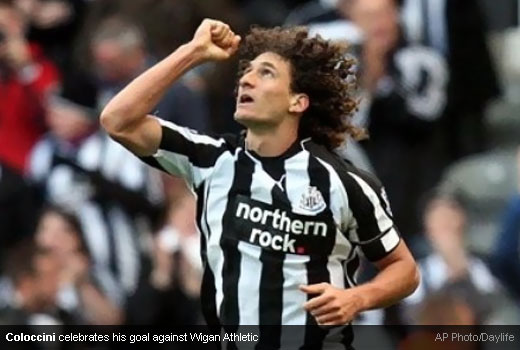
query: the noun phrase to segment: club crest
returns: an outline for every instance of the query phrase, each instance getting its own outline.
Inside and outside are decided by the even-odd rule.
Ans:
[[[300,202],[300,208],[313,213],[317,213],[326,208],[326,204],[320,191],[314,186],[309,186],[306,191],[302,195]]]

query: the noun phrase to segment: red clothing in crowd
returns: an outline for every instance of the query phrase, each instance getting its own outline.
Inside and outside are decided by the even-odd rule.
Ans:
[[[1,161],[22,173],[26,164],[26,158],[35,143],[45,131],[44,108],[44,98],[51,88],[55,87],[59,80],[59,74],[55,66],[43,56],[42,52],[37,46],[31,45],[31,51],[33,58],[33,64],[25,68],[19,73],[8,74],[0,69],[0,161]]]

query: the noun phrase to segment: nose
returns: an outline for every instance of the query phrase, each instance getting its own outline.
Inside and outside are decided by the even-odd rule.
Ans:
[[[242,88],[246,87],[251,88],[255,86],[255,75],[253,70],[250,71],[243,74],[239,81],[239,86]]]

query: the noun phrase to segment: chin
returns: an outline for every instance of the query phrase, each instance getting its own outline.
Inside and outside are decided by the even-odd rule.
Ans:
[[[247,126],[247,124],[253,123],[256,121],[258,121],[258,118],[254,115],[246,113],[240,112],[235,112],[234,117],[235,121],[245,126]]]

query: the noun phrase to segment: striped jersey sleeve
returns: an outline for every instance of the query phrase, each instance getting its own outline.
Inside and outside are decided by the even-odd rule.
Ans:
[[[396,248],[400,241],[400,235],[394,223],[389,203],[384,188],[376,178],[370,174],[357,169],[349,169],[343,177],[343,181],[348,195],[348,205],[351,213],[347,233],[349,240],[360,247],[366,257],[371,261],[376,261],[382,259]]]
[[[229,149],[230,144],[222,137],[213,137],[208,135],[200,134],[196,131],[158,118],[162,128],[162,137],[158,151],[153,156],[141,158],[146,163],[172,175],[179,176],[185,179],[191,187],[197,188],[210,176],[217,161],[220,156]]]

